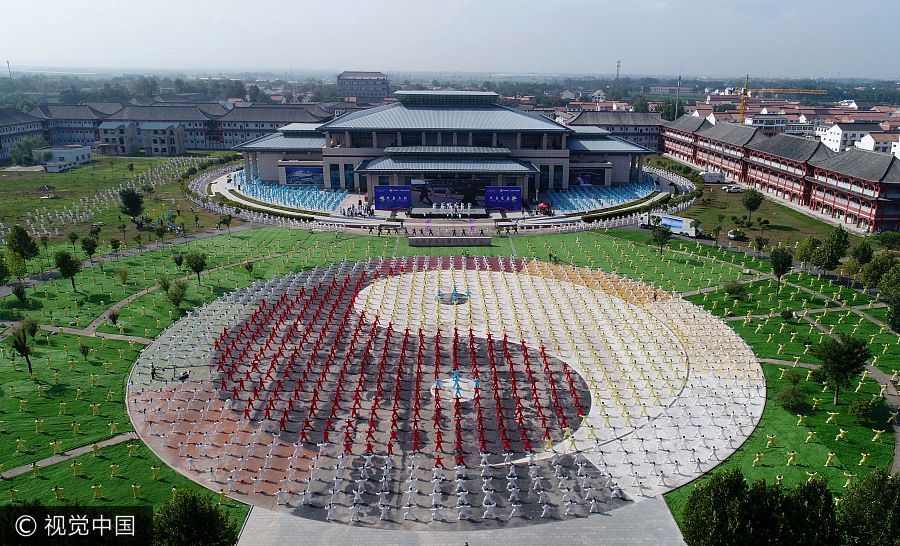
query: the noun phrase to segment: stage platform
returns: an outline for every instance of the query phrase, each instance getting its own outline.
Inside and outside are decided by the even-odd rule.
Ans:
[[[457,218],[461,215],[462,218],[480,218],[487,217],[489,212],[484,208],[461,209],[458,213],[447,209],[434,209],[430,207],[413,207],[410,212],[410,217],[419,218]]]

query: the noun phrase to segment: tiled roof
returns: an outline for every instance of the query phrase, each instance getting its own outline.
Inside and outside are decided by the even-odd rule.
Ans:
[[[356,172],[384,173],[403,172],[419,173],[460,172],[505,174],[527,174],[539,172],[530,162],[524,162],[511,159],[485,159],[457,158],[433,159],[384,156],[370,160],[363,161]]]
[[[601,139],[585,139],[570,137],[567,141],[568,150],[575,151],[618,153],[638,154],[641,153],[654,153],[646,148],[616,137],[609,137]]]
[[[569,122],[570,125],[663,125],[664,122],[659,114],[655,113],[621,112],[613,111],[581,111],[574,119]]]
[[[241,144],[231,149],[238,151],[313,151],[317,150],[321,151],[325,144],[325,140],[324,136],[311,136],[307,135],[299,136],[288,136],[280,132],[265,135]]]
[[[106,116],[101,112],[97,111],[86,105],[44,104],[29,111],[29,115],[46,119],[85,120],[96,120],[101,119]]]
[[[765,140],[749,145],[749,149],[799,162],[806,162],[812,160],[823,160],[831,157],[836,154],[819,141],[796,136],[780,134]]]
[[[761,132],[752,127],[733,123],[720,123],[697,132],[698,136],[712,140],[729,144],[741,147],[759,142],[765,139]]]
[[[810,161],[810,164],[818,168],[851,177],[875,182],[894,183],[900,183],[900,159],[890,154],[870,151],[857,148],[851,148],[846,151],[824,160]]]
[[[381,72],[367,71],[345,71],[337,75],[338,78],[362,78],[367,79],[386,78],[386,75]]]
[[[286,125],[292,123],[311,123],[320,122],[329,116],[320,112],[315,104],[298,106],[294,105],[266,106],[255,106],[239,108],[234,108],[219,119],[224,122],[249,122],[282,123]]]
[[[531,114],[497,105],[483,106],[415,106],[396,103],[345,114],[323,125],[322,130],[336,131],[343,130],[437,130],[458,131],[462,130],[481,131],[512,131],[569,132],[568,128],[537,114]]]
[[[704,117],[684,115],[673,121],[665,122],[665,126],[677,131],[687,132],[688,133],[695,133],[706,128],[711,127],[711,125]]]
[[[116,102],[85,102],[81,103],[104,115],[109,115],[115,113],[123,108],[123,104]]]
[[[206,114],[195,106],[132,106],[125,106],[122,110],[111,115],[106,119],[111,120],[150,121],[180,121],[184,122],[199,121],[209,121],[213,117]]]
[[[0,126],[10,125],[33,122],[39,122],[40,119],[12,108],[0,108]]]

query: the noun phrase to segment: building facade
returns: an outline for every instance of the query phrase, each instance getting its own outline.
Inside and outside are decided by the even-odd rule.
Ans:
[[[595,127],[568,127],[541,116],[501,106],[495,93],[406,91],[395,93],[396,103],[347,114],[321,125],[297,124],[283,128],[279,133],[245,143],[233,148],[245,154],[245,170],[266,182],[290,183],[291,172],[312,173],[317,163],[321,166],[321,186],[331,189],[344,189],[373,197],[373,188],[378,185],[408,185],[449,191],[460,188],[474,188],[477,192],[488,186],[519,186],[526,200],[537,199],[543,191],[564,189],[589,179],[592,184],[610,185],[638,181],[643,159],[651,150],[626,141]]]
[[[357,102],[380,102],[390,95],[390,82],[386,75],[380,72],[345,71],[337,75],[337,92],[338,96],[346,98],[355,97]]]
[[[14,109],[0,109],[0,161],[11,159],[11,150],[20,141],[26,138],[32,137],[43,138],[43,128],[41,119],[37,118]]]
[[[663,135],[665,152],[668,156],[701,169],[726,173],[728,179],[755,187],[774,198],[783,200],[801,210],[824,216],[832,221],[861,232],[874,232],[886,230],[900,230],[900,164],[895,156],[854,147],[837,153],[818,140],[789,135],[764,136],[751,127],[732,124],[721,124],[710,127],[696,127],[682,118],[668,123]],[[691,134],[697,140],[691,143]]]
[[[838,152],[847,150],[851,148],[866,135],[872,132],[881,132],[881,128],[879,124],[875,123],[835,123],[828,128],[820,132],[822,142],[833,151]]]
[[[63,171],[81,164],[89,163],[92,159],[92,147],[74,144],[48,147],[36,149],[32,153],[34,160],[43,163],[46,171],[54,173]]]
[[[139,125],[138,129],[145,156],[175,156],[182,155],[186,152],[184,127],[180,123],[164,122],[147,122]]]
[[[591,126],[598,127],[607,131],[612,135],[654,151],[661,149],[660,142],[662,131],[663,121],[659,114],[653,113],[645,113],[609,111],[583,111],[569,122],[569,126]]]

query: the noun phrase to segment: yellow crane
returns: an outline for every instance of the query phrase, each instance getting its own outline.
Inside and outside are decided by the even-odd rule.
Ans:
[[[749,75],[746,75],[744,85],[740,90],[739,101],[739,105],[740,123],[743,124],[745,119],[748,108],[748,104],[751,92],[762,92],[772,93],[795,94],[826,95],[829,91],[818,89],[804,89],[782,88],[755,88],[751,89],[749,86]]]

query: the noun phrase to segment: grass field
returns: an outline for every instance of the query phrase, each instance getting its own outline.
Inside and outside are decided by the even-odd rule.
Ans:
[[[752,213],[753,228],[748,230],[741,227],[749,239],[742,244],[747,246],[758,236],[763,235],[772,246],[780,243],[792,246],[798,241],[811,235],[822,240],[836,227],[779,204],[769,199],[765,199],[759,209]],[[682,216],[698,220],[706,231],[710,232],[718,225],[724,226],[720,239],[724,239],[725,232],[736,227],[731,218],[735,216],[739,218],[749,215],[741,203],[742,193],[727,193],[721,189],[721,185],[707,185],[703,198],[681,213]],[[756,218],[767,219],[770,223],[763,233],[756,223]],[[859,238],[851,234],[851,243],[855,243]]]
[[[93,162],[59,173],[0,171],[0,217],[7,226],[24,222],[28,215],[36,210],[51,212],[93,197],[100,191],[116,187],[136,176],[166,163],[170,158],[156,157],[124,157],[98,156]],[[42,249],[43,263],[47,265],[56,249],[72,249],[65,240],[72,231],[82,237],[87,235],[92,223],[102,223],[98,255],[109,252],[108,242],[115,237],[128,247],[137,245],[133,238],[139,233],[117,207],[113,206],[76,225],[59,226],[61,234],[53,239],[47,250]],[[207,230],[218,221],[218,216],[194,207],[184,196],[180,182],[174,180],[159,186],[150,194],[145,196],[145,214],[153,218],[170,210],[180,212],[172,221],[184,224],[188,233],[197,232],[196,221],[200,222],[201,230]],[[43,199],[36,189],[45,184],[55,187],[56,199]],[[141,232],[143,245],[156,238],[151,232]],[[30,272],[40,271],[41,263],[34,259],[29,265]],[[221,157],[226,152],[209,152],[210,157]],[[86,259],[80,247],[75,245],[79,257]],[[122,224],[126,224],[125,234],[118,228]],[[232,226],[241,224],[235,219]],[[133,172],[126,167],[133,164]]]
[[[844,473],[853,473],[855,480],[876,467],[890,466],[893,452],[893,440],[886,432],[881,442],[873,442],[873,428],[889,429],[886,410],[879,412],[871,422],[860,422],[846,411],[853,400],[868,400],[880,390],[878,384],[870,378],[859,392],[844,392],[838,407],[833,406],[830,393],[822,393],[820,384],[805,380],[806,370],[797,369],[801,376],[798,385],[802,391],[806,407],[801,413],[806,416],[804,425],[798,425],[798,415],[780,406],[774,398],[778,392],[789,384],[781,375],[782,366],[763,364],[767,386],[766,407],[757,428],[739,449],[715,470],[738,466],[750,482],[760,479],[773,483],[776,476],[783,476],[783,485],[789,489],[808,479],[808,473],[816,473],[816,477],[824,478],[835,496],[841,496],[847,477]],[[703,481],[705,477],[667,493],[665,498],[676,519],[680,522],[685,503],[694,485]],[[796,451],[796,465],[787,466],[788,451]],[[839,412],[835,423],[825,424],[830,411]],[[836,454],[832,466],[824,467],[830,451]],[[869,452],[868,464],[859,466],[861,455]],[[768,435],[775,435],[775,447],[767,448]],[[843,440],[835,440],[841,428],[848,432]],[[762,454],[762,463],[752,466],[757,452]],[[806,444],[807,432],[815,432],[815,439]],[[819,407],[812,411],[814,397],[821,400]]]
[[[877,364],[888,372],[900,368],[900,346],[895,335],[832,302],[830,311],[786,321],[776,314],[786,308],[796,312],[826,307],[827,302],[795,286],[783,285],[779,294],[774,280],[754,280],[757,271],[768,272],[768,262],[755,257],[675,239],[661,252],[646,244],[649,233],[630,229],[492,239],[492,247],[468,247],[410,248],[404,238],[360,236],[268,228],[233,233],[141,253],[78,274],[76,293],[67,280],[50,281],[29,292],[29,304],[20,306],[12,296],[0,299],[0,317],[11,320],[33,315],[40,323],[83,327],[106,312],[116,302],[157,285],[159,274],[187,278],[188,290],[185,311],[257,280],[334,262],[403,255],[462,255],[515,256],[546,261],[552,251],[560,261],[603,269],[675,291],[691,291],[736,280],[745,281],[749,297],[735,305],[721,290],[686,297],[718,315],[738,315],[728,322],[761,357],[816,364],[807,349],[825,336],[807,318],[839,333],[856,331],[858,335],[872,336],[874,355],[889,345]],[[52,455],[51,442],[59,438],[63,450],[110,437],[109,421],[118,422],[116,434],[130,429],[122,398],[125,378],[141,346],[94,337],[40,333],[34,347],[35,381],[28,378],[22,358],[0,369],[0,420],[5,421],[0,436],[0,454],[7,470]],[[859,474],[872,466],[889,464],[894,440],[887,432],[881,445],[870,443],[872,424],[858,424],[845,412],[848,402],[868,398],[880,388],[870,379],[859,393],[849,392],[843,395],[838,423],[848,431],[848,441],[832,442],[837,428],[823,423],[831,401],[820,385],[803,380],[799,383],[810,406],[814,396],[823,398],[823,406],[810,414],[804,427],[796,426],[797,417],[771,400],[786,384],[778,366],[765,364],[769,398],[760,425],[747,443],[723,465],[740,465],[751,479],[784,475],[787,486],[806,478],[806,470],[820,473],[839,494],[846,470]],[[69,461],[45,468],[38,479],[27,472],[6,484],[18,488],[20,497],[55,502],[50,487],[58,483],[67,499],[99,504],[163,503],[171,497],[171,488],[201,488],[164,467],[160,482],[153,482],[148,467],[161,464],[145,446],[132,458],[124,444],[103,449],[102,457],[80,456],[84,478],[73,477]],[[152,338],[182,315],[157,288],[122,307],[118,326],[104,323],[96,330]],[[830,284],[807,273],[794,273],[785,279],[853,305],[870,304],[871,298],[848,288]],[[190,270],[176,268],[172,256],[202,250],[209,257],[200,288]],[[675,514],[680,515],[690,484],[666,496]],[[786,450],[798,450],[798,467],[784,467]],[[247,506],[229,502],[229,509],[237,519],[246,516]],[[103,484],[104,500],[92,501],[90,485]],[[122,478],[109,477],[110,460],[120,463]],[[857,468],[860,451],[870,451],[869,467]],[[86,363],[77,350],[81,342],[93,349]],[[835,468],[822,466],[830,450],[837,454]],[[766,435],[776,434],[778,448],[765,449]],[[763,466],[751,467],[756,451],[765,451]],[[115,272],[124,267],[130,274],[124,287]],[[804,444],[807,429],[819,433],[815,443]],[[142,499],[132,498],[131,483],[141,484]],[[877,318],[885,318],[883,309],[863,309]],[[774,315],[760,319],[742,319],[748,313]],[[16,438],[25,440],[25,451],[16,453]],[[80,434],[72,433],[71,420],[80,422]],[[44,419],[42,432],[35,431],[36,418]],[[66,402],[66,414],[58,415],[60,401]],[[100,404],[98,417],[93,415],[92,403]],[[250,260],[254,263],[252,274],[243,265]],[[0,358],[8,360],[11,353],[7,347]],[[20,413],[20,399],[28,400]]]

